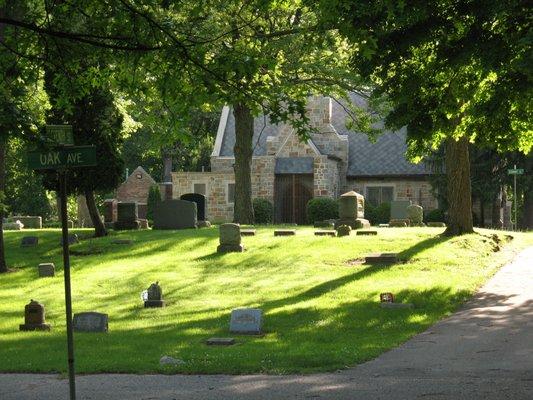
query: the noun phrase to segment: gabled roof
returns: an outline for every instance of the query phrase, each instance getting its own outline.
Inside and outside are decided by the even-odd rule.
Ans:
[[[413,164],[404,157],[407,149],[405,128],[395,132],[387,131],[380,136],[375,143],[370,142],[366,134],[348,130],[346,126],[347,112],[341,105],[333,100],[332,109],[331,124],[338,134],[347,136],[349,143],[348,165],[347,176],[407,176],[432,174],[426,163]],[[216,144],[213,156],[233,157],[233,148],[235,144],[235,121],[233,113],[229,108],[225,107],[222,116],[217,139],[218,147]],[[280,126],[270,123],[268,117],[260,116],[254,119],[253,156],[266,156],[267,142],[267,136],[277,136]],[[365,101],[360,97],[352,94],[352,100],[358,103]]]

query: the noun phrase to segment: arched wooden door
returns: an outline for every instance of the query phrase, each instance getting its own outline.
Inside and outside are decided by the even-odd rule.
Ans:
[[[274,194],[275,196],[275,223],[296,223],[300,225],[307,223],[306,208],[307,203],[313,196],[313,174],[279,174],[275,176]]]

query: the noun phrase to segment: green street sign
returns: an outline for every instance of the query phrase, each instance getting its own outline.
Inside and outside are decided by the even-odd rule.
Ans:
[[[70,125],[46,125],[46,132],[48,137],[55,142],[60,145],[74,145],[72,126]]]
[[[59,149],[52,150],[32,151],[28,153],[28,164],[31,169],[38,170],[84,167],[96,166],[96,150],[95,146],[72,146]]]
[[[514,168],[516,169],[509,169],[508,172],[509,175],[520,175],[524,174],[524,169],[518,169]]]

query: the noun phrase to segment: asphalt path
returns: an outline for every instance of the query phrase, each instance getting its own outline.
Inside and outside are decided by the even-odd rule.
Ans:
[[[77,377],[77,398],[87,400],[123,400],[127,399],[158,400],[186,399],[191,400],[232,400],[251,399],[264,400],[291,399],[374,400],[413,399],[434,400],[438,399],[533,400],[533,246],[518,255],[513,262],[505,266],[459,311],[398,347],[371,361],[350,369],[332,373],[281,376],[265,375],[230,376],[226,375],[154,375],[102,374]],[[0,400],[57,400],[68,399],[68,380],[53,374],[0,374]]]

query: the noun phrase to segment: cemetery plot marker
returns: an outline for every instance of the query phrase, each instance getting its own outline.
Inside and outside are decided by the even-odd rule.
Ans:
[[[80,313],[74,314],[73,323],[74,331],[79,332],[108,332],[108,315],[106,314],[95,312],[84,312]]]
[[[240,232],[241,236],[255,236],[256,232],[256,230],[254,229],[242,229]]]
[[[36,247],[38,244],[38,237],[33,236],[29,236],[27,237],[23,237],[21,241],[21,247]]]
[[[328,236],[335,237],[336,235],[336,231],[334,230],[318,230],[320,231],[315,231],[314,234],[316,236]]]
[[[233,338],[218,338],[214,337],[214,338],[207,339],[206,344],[209,345],[227,346],[235,344],[235,339]]]
[[[365,230],[361,230],[363,231],[358,231],[357,230],[356,235],[377,235],[377,231]]]
[[[50,325],[45,323],[45,311],[44,306],[35,300],[31,300],[29,304],[25,306],[25,324],[18,326],[21,331],[50,330]]]
[[[275,230],[274,232],[274,236],[292,236],[296,234],[296,231],[294,230]]]
[[[230,328],[230,332],[239,334],[258,335],[262,334],[262,309],[236,309],[231,312]]]
[[[393,263],[397,263],[398,261],[397,253],[374,253],[376,254],[371,254],[366,256],[365,259],[365,263],[386,263],[388,264]]]
[[[55,265],[52,263],[41,263],[38,265],[38,269],[39,277],[53,277],[55,274]]]

